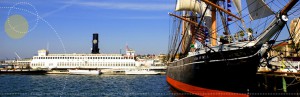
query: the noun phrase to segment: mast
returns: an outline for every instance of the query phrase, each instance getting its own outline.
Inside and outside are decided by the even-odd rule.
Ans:
[[[211,37],[210,42],[211,40],[211,46],[216,46],[217,44],[217,39],[216,41],[217,37],[217,31],[216,33],[217,29],[216,12],[216,8],[212,6],[212,12],[211,10],[212,16],[211,20],[212,19],[211,27],[212,31],[211,29]]]
[[[300,0],[293,0],[291,1],[282,9],[280,13],[283,15],[287,15],[287,12]]]
[[[186,37],[188,36],[184,35],[189,32],[186,32],[186,26],[189,26],[185,24],[187,23],[184,21],[182,21],[182,31],[181,35],[184,36],[184,38],[181,38],[183,39],[181,45],[182,45],[181,48],[181,52],[185,52],[186,48],[185,49],[186,45],[185,44],[186,41],[185,36]],[[184,13],[183,11],[183,15],[186,15],[185,11]],[[185,19],[186,19],[186,18],[185,17]]]

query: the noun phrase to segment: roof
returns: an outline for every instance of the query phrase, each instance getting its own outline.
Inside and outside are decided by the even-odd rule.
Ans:
[[[273,47],[273,48],[280,47],[288,45],[288,42],[280,42],[282,43],[275,44]]]
[[[283,57],[287,60],[294,61],[300,61],[300,57]]]

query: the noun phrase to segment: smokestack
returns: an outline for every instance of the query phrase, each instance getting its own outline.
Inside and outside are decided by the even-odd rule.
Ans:
[[[95,54],[99,54],[98,41],[99,43],[98,38],[98,33],[94,33],[93,35],[92,46],[93,44],[92,52],[90,53]]]

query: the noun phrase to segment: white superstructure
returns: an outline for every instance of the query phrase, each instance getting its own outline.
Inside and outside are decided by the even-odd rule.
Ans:
[[[33,56],[33,58],[30,64],[31,68],[41,68],[54,69],[52,68],[60,69],[79,68],[93,68],[97,69],[112,68],[112,69],[117,68],[125,68],[123,69],[131,68],[135,68],[136,64],[135,66],[134,52],[133,50],[127,51],[126,50],[126,55],[123,56],[122,54],[49,54],[47,50],[39,50],[38,52],[38,56]]]
[[[82,75],[90,74],[93,75],[99,75],[100,74],[100,70],[80,70],[74,69],[76,70],[68,70],[69,72],[69,74]]]
[[[130,69],[132,70],[127,70],[126,69],[125,74],[130,75],[155,75],[160,73],[153,71],[152,71],[149,69]]]

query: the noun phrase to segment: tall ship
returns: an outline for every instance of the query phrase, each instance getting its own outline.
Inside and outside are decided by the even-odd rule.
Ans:
[[[294,7],[298,5],[298,0],[289,0],[291,1],[279,0],[177,0],[176,4],[175,11],[169,14],[173,19],[172,27],[173,26],[170,36],[168,55],[168,65],[166,75],[166,80],[171,86],[180,91],[200,96],[252,96],[250,94],[260,92],[255,89],[257,85],[255,81],[257,71],[262,59],[267,57],[267,53],[278,38],[279,35],[289,21],[288,16],[295,16],[297,11]],[[247,34],[247,38],[243,36]]]

